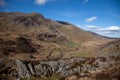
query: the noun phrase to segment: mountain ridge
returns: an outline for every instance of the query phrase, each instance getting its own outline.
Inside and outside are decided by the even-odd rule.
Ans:
[[[28,13],[12,12],[4,12],[0,14],[0,35],[2,39],[14,40],[13,41],[13,42],[17,43],[13,45],[17,46],[15,49],[18,49],[19,45],[17,44],[21,42],[16,39],[22,38],[24,43],[27,45],[22,45],[28,49],[30,49],[30,45],[33,49],[35,49],[36,52],[41,53],[41,52],[46,54],[47,56],[51,51],[54,52],[63,52],[67,53],[64,55],[71,57],[69,56],[76,55],[81,54],[81,53],[86,55],[85,53],[93,52],[98,47],[103,44],[107,42],[112,41],[112,39],[104,37],[92,32],[86,31],[77,27],[70,23],[62,21],[57,21],[45,18],[44,16],[38,13]],[[69,50],[71,53],[71,51],[74,53],[69,54]],[[11,47],[10,45],[9,47],[5,47],[5,49]],[[4,41],[2,42],[6,44],[6,41]],[[7,45],[9,45],[8,42]],[[39,46],[41,47],[36,47]],[[23,50],[22,52],[24,53]],[[17,51],[19,50],[15,50]]]

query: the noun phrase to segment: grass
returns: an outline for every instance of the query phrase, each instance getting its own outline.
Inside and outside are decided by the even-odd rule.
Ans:
[[[10,76],[6,75],[0,75],[0,80],[16,80],[16,79]]]
[[[83,57],[87,55],[84,53],[76,53],[75,56],[78,57]]]
[[[72,54],[77,57],[90,57],[90,54],[82,52],[80,52]]]
[[[68,46],[73,47],[75,47],[80,46],[78,44],[72,41],[70,41],[68,45]]]

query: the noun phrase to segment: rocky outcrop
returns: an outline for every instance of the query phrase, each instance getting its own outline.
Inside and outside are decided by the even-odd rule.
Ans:
[[[47,32],[43,33],[42,33],[37,36],[38,39],[42,41],[48,42],[59,43],[65,43],[69,41],[66,39],[67,38],[62,35],[54,34]]]
[[[16,54],[21,53],[32,53],[36,52],[36,49],[34,48],[32,42],[31,44],[31,40],[28,39],[23,37],[19,37],[14,40],[8,40],[0,39],[0,49],[1,53],[5,54],[6,55],[10,55],[8,54],[15,53],[15,54],[18,53]]]
[[[30,75],[29,70],[28,72],[26,64],[23,64],[23,62],[19,60],[16,60],[17,67],[18,77],[22,77],[20,78],[25,77],[29,77]]]
[[[23,37],[20,37],[18,38],[17,39],[18,52],[21,53],[31,53],[36,52],[35,48],[32,47],[31,40],[28,39]]]
[[[71,80],[71,78],[75,77],[76,79],[83,78],[88,77],[86,78],[91,78],[97,80],[99,80],[96,78],[99,78],[107,80],[106,78],[117,78],[115,79],[119,78],[118,75],[119,77],[120,70],[120,66],[119,62],[120,60],[111,60],[110,58],[108,59],[104,57],[100,57],[96,58],[75,58],[69,59],[55,60],[49,61],[51,60],[36,61],[20,60],[19,59],[15,61],[16,65],[16,69],[11,70],[9,73],[5,73],[8,74],[15,74],[11,76],[13,76],[17,78],[22,78],[26,77],[30,78],[30,76],[40,77],[44,76],[48,77],[54,74],[58,74],[62,77],[69,78],[66,80]],[[12,66],[10,67],[5,69],[3,69],[7,71],[7,69],[12,68]],[[3,70],[2,72],[4,72]],[[116,75],[117,77],[115,77]],[[99,77],[100,76],[102,77]]]
[[[97,52],[98,53],[103,53],[101,55],[105,54],[104,55],[104,56],[107,55],[112,55],[117,56],[120,52],[120,39],[116,39],[116,40],[109,42],[103,45],[101,45],[101,46]]]
[[[11,40],[7,40],[7,41],[3,39],[0,39],[0,49],[1,53],[3,53],[7,55],[12,52],[16,52],[16,48],[15,45],[16,43],[15,42]]]
[[[39,26],[45,24],[45,19],[41,14],[35,13],[27,14],[15,12],[16,13],[1,13],[1,16],[5,16],[8,20],[6,21],[12,22],[12,24],[25,26],[28,27],[34,27]]]

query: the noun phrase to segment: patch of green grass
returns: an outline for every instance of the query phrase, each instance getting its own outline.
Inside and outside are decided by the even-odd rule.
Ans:
[[[48,77],[45,76],[41,77],[37,77],[37,78],[32,76],[32,78],[31,76],[29,80],[59,80],[60,79],[60,75],[58,74],[53,74],[52,76]],[[28,80],[28,78],[24,77],[26,78],[22,78],[19,80]]]
[[[28,80],[28,78],[26,77],[22,78],[19,80]]]
[[[72,41],[70,42],[69,42],[68,46],[73,47],[77,46],[78,44]]]
[[[73,55],[77,57],[89,57],[90,55],[90,54],[82,52],[78,52],[80,53],[74,53]]]

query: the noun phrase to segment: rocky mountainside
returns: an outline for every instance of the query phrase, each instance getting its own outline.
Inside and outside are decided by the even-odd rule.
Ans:
[[[120,53],[120,39],[116,39],[116,40],[109,42],[105,44],[100,47],[97,53],[102,55],[103,56],[111,55],[118,56]]]
[[[84,42],[96,40],[96,41],[100,39],[105,39],[105,37],[100,36],[96,34],[90,33],[92,32],[85,31],[69,23],[60,21],[55,21],[48,19],[44,18],[41,14],[35,13],[27,14],[23,13],[19,13],[15,12],[17,13],[0,13],[1,28],[3,29],[3,27],[9,29],[7,28],[11,28],[13,29],[17,27],[18,25],[19,27],[18,29],[22,29],[20,28],[23,27],[26,29],[26,28],[30,30],[27,30],[26,31],[26,32],[30,32],[31,29],[32,30],[32,29],[38,27],[36,28],[40,30],[39,31],[37,30],[39,33],[36,32],[37,33],[38,34],[45,32],[49,32],[48,34],[52,33],[57,35],[57,33],[60,37],[60,35],[63,36],[68,39],[74,41],[81,43]],[[35,32],[35,31],[33,31],[33,33],[30,34],[36,33]],[[44,35],[47,35],[47,33],[44,33]],[[24,30],[23,33],[25,34]],[[16,30],[17,32],[17,28]],[[26,35],[28,35],[27,33]]]
[[[51,52],[58,54],[59,54],[60,51],[65,53],[65,57],[78,56],[85,56],[90,52],[94,53],[94,50],[96,50],[96,48],[105,43],[111,41],[111,39],[100,36],[91,32],[85,31],[69,23],[61,21],[54,21],[50,19],[47,19],[40,14],[36,13],[32,13],[28,14],[16,12],[10,13],[2,12],[4,13],[0,13],[0,52],[4,54],[14,54],[15,52],[16,56],[14,56],[12,55],[13,59],[15,57],[24,58],[21,56],[28,56],[27,54],[23,55],[21,54],[28,53],[36,53],[35,57],[38,54],[45,54],[45,56],[43,56],[43,58]],[[42,56],[37,56],[38,58]]]
[[[26,79],[32,80],[30,79],[37,80],[82,80],[82,78],[85,80],[102,80],[100,79],[109,80],[117,79],[119,80],[120,68],[120,39],[113,39],[101,36],[97,34],[87,31],[81,29],[74,25],[67,22],[61,21],[56,21],[49,19],[46,18],[40,14],[36,13],[30,13],[30,14],[15,12],[3,12],[1,13],[0,14],[0,79],[7,80],[14,80],[18,79],[22,80]],[[77,78],[75,79],[70,79],[72,78]]]

